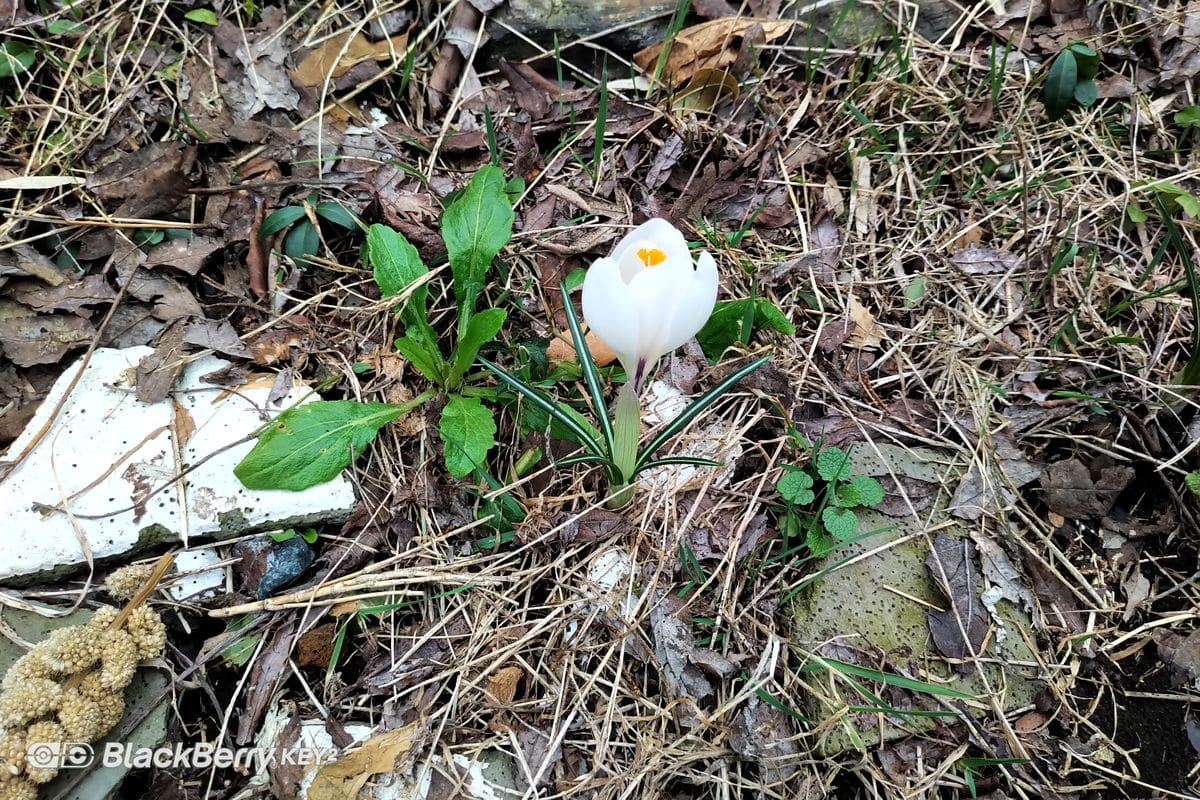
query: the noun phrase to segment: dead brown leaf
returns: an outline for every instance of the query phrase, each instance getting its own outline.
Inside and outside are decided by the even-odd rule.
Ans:
[[[940,532],[933,543],[926,565],[934,581],[950,602],[950,607],[947,611],[932,610],[927,613],[932,638],[939,651],[946,657],[959,660],[979,656],[989,625],[989,614],[976,593],[978,578],[974,562],[976,553],[974,544],[969,539],[958,539]]]
[[[27,275],[34,277],[51,286],[58,286],[67,280],[60,269],[47,257],[28,245],[18,245],[7,251],[0,251],[0,277]]]
[[[136,396],[141,402],[148,403],[158,402],[165,398],[184,367],[184,338],[188,327],[182,319],[172,323],[163,331],[153,353],[140,359],[136,372]]]
[[[69,314],[38,314],[23,305],[0,299],[0,349],[15,365],[24,366],[58,363],[69,350],[89,344],[97,331],[87,319]]]
[[[197,319],[188,324],[183,341],[187,344],[216,351],[237,358],[248,358],[251,354],[230,323],[224,320]]]
[[[1043,473],[1042,466],[1029,461],[1010,436],[1001,432],[992,437],[989,458],[985,464],[973,463],[966,475],[960,480],[950,504],[950,513],[963,519],[976,520],[985,514],[998,511],[1016,499],[1015,490],[1041,477]]]
[[[683,29],[673,39],[661,74],[676,86],[686,83],[696,71],[703,69],[719,69],[730,65],[737,60],[739,40],[752,26],[761,26],[765,41],[772,41],[789,33],[798,22],[794,20],[771,20],[737,16],[716,19]],[[661,42],[643,49],[634,55],[634,60],[644,71],[655,70],[665,44]]]
[[[187,239],[182,238],[172,239],[155,246],[148,251],[144,267],[166,266],[178,269],[190,275],[198,274],[212,254],[224,247],[225,242],[214,236],[195,236]]]
[[[412,749],[417,730],[417,722],[404,727],[372,736],[355,749],[332,763],[320,768],[307,792],[308,800],[353,800],[372,775],[393,771],[398,760]]]
[[[950,260],[964,273],[970,275],[1004,273],[1017,269],[1023,262],[1019,256],[1002,250],[986,247],[970,246],[952,255]]]
[[[1104,517],[1114,505],[1119,495],[1134,478],[1134,470],[1127,466],[1099,466],[1094,472],[1079,460],[1072,457],[1049,465],[1041,481],[1045,502],[1050,511],[1057,513],[1068,519],[1078,520]]]
[[[683,606],[682,600],[672,593],[661,592],[652,608],[650,620],[657,660],[670,693],[675,698],[689,698],[698,703],[711,696],[715,688],[694,661],[697,649],[690,624],[681,619],[679,614]]]
[[[289,318],[296,321],[296,324],[289,324],[285,321],[249,338],[245,343],[253,360],[260,365],[267,366],[291,360],[292,348],[302,348],[309,339],[307,323],[300,318]]]
[[[854,324],[854,329],[845,341],[845,346],[855,349],[873,349],[879,347],[883,340],[883,330],[871,312],[854,295],[850,295],[848,311],[849,318]]]
[[[110,302],[116,299],[116,293],[101,274],[86,275],[82,280],[50,287],[31,279],[13,282],[6,290],[11,298],[37,311],[49,312],[56,311],[77,312],[81,307]]]
[[[220,84],[221,95],[236,120],[248,120],[259,112],[267,108],[289,111],[298,108],[300,97],[284,68],[289,52],[289,39],[278,32],[285,24],[283,9],[278,7],[265,7],[257,30],[247,31],[222,18],[214,33],[214,38],[222,50],[234,59],[225,63],[224,78]]]
[[[296,644],[296,657],[299,665],[321,668],[328,668],[331,662],[336,638],[338,625],[334,622],[329,622],[314,627],[299,637]]]
[[[585,334],[585,340],[588,350],[597,366],[604,367],[616,360],[616,355],[608,345],[593,331],[587,330]],[[547,358],[553,362],[571,361],[576,359],[576,352],[569,336],[561,334],[552,338],[547,348]]]
[[[524,675],[523,669],[515,665],[510,665],[499,670],[488,678],[487,693],[498,705],[509,706],[516,696],[518,686]]]
[[[399,34],[373,43],[361,32],[350,32],[327,39],[311,50],[290,74],[293,81],[302,86],[315,87],[323,84],[326,80],[340,77],[356,65],[368,60],[385,61],[393,59],[401,60],[408,46],[408,33]]]

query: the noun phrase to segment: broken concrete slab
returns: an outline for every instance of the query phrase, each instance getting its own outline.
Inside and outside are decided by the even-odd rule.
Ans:
[[[248,437],[286,407],[318,398],[301,384],[295,385],[277,408],[267,403],[274,376],[229,390],[203,382],[203,376],[229,365],[213,355],[200,358],[186,365],[171,395],[159,403],[139,403],[134,394],[133,378],[138,363],[152,348],[136,347],[125,349],[98,348],[47,433],[0,484],[0,506],[6,517],[0,536],[0,581],[28,580],[61,576],[86,563],[85,547],[99,561],[157,544],[199,537],[228,537],[254,531],[345,520],[355,504],[352,486],[344,476],[300,492],[245,489],[232,471],[254,444]],[[47,422],[81,365],[78,361],[60,377],[28,426],[9,449],[9,460],[23,453]],[[195,467],[179,481],[182,470]]]
[[[1030,705],[1042,685],[1035,658],[1026,642],[1034,637],[1030,616],[1023,610],[989,593],[987,608],[994,611],[981,656],[952,664],[936,648],[930,629],[930,613],[951,607],[927,566],[932,539],[941,534],[969,540],[970,527],[946,514],[949,492],[943,489],[939,498],[920,517],[892,518],[871,510],[857,509],[859,541],[844,545],[812,567],[831,570],[800,591],[790,609],[794,645],[805,659],[810,653],[943,685],[981,699],[966,706],[981,712],[997,708],[1008,711]],[[874,701],[853,691],[847,682],[830,678],[831,673],[817,672],[810,683],[808,716],[828,723],[822,746],[827,755],[857,746],[856,742],[891,740],[924,730],[934,723],[930,716],[850,712],[849,707],[875,705]],[[946,476],[943,486],[953,486],[958,482],[947,474],[947,465],[955,460],[952,454],[925,448],[905,451],[906,457],[927,461],[931,473]],[[926,695],[911,693],[912,709],[904,709],[900,695],[883,694],[899,710],[945,709]],[[864,454],[856,469],[880,473],[879,454],[867,456],[868,448],[859,445],[852,452]],[[988,590],[986,579],[979,578],[973,595],[978,599]]]

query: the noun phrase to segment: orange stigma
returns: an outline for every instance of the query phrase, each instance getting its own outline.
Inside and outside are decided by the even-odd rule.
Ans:
[[[637,250],[637,255],[641,260],[645,267],[652,267],[657,265],[666,260],[666,255],[660,250],[656,248],[641,248]]]

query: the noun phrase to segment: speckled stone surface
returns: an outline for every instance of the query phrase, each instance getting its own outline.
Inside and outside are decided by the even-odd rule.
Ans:
[[[345,519],[356,502],[351,485],[343,476],[301,492],[246,490],[233,474],[233,468],[253,446],[252,440],[219,452],[180,481],[173,481],[184,465],[194,464],[258,429],[270,417],[297,403],[309,388],[298,383],[278,407],[266,408],[272,380],[254,381],[231,392],[204,382],[201,377],[229,364],[210,355],[186,366],[170,397],[151,405],[136,400],[133,382],[137,363],[152,349],[137,346],[124,350],[99,348],[47,434],[0,485],[0,581],[67,574],[85,563],[85,543],[98,561],[160,542],[187,541],[193,537],[232,536],[256,530]],[[11,446],[5,460],[21,453],[44,425],[80,366],[78,361],[61,376],[21,436]],[[48,510],[57,506],[68,497],[70,514]]]

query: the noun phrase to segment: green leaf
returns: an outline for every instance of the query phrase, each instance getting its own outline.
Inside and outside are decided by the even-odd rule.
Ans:
[[[82,35],[88,29],[83,24],[75,20],[65,19],[56,19],[47,23],[46,29],[49,34],[53,36],[61,35],[76,36]]]
[[[568,406],[557,402],[538,389],[526,383],[502,368],[480,356],[477,360],[495,374],[503,383],[529,400],[539,409],[550,416],[572,432],[578,441],[606,464],[612,464],[608,454],[602,449],[599,439],[599,433],[593,429],[589,431],[590,426],[579,419],[580,415]]]
[[[914,308],[918,306],[925,297],[927,290],[927,280],[922,274],[914,277],[905,287],[903,292],[904,298],[904,304],[906,308]]]
[[[851,474],[851,466],[848,454],[840,448],[829,446],[821,449],[817,454],[816,463],[818,475],[825,481],[829,483],[848,480]]]
[[[1148,219],[1148,215],[1132,200],[1126,208],[1126,213],[1131,222],[1138,224],[1145,223]]]
[[[222,656],[236,666],[244,666],[250,660],[263,636],[263,630],[251,631],[237,639],[222,651]],[[252,626],[255,621],[255,615],[246,614],[226,621],[225,626],[225,632],[230,633],[243,630]]]
[[[443,365],[441,354],[432,348],[426,342],[409,335],[398,339],[394,343],[394,347],[404,358],[428,380],[435,385],[441,386],[443,381]]]
[[[217,16],[212,10],[205,8],[196,8],[187,12],[184,16],[187,20],[215,27],[219,24]]]
[[[448,380],[452,386],[459,381],[475,360],[480,348],[499,332],[506,318],[506,310],[499,308],[490,308],[479,313],[471,318],[458,343],[452,370]]]
[[[859,493],[860,499],[859,505],[866,507],[872,507],[883,501],[885,494],[883,487],[875,478],[865,475],[856,475],[851,478],[850,483]]]
[[[1173,195],[1173,198],[1182,211],[1190,217],[1194,218],[1200,215],[1200,201],[1194,196],[1187,192],[1179,194]]]
[[[816,524],[814,519],[809,525],[806,531],[805,543],[814,557],[820,558],[832,552],[838,545],[838,541],[827,533],[822,527]]]
[[[1093,79],[1098,71],[1100,63],[1099,53],[1081,42],[1075,42],[1069,45],[1068,49],[1075,58],[1077,64],[1078,80],[1083,81]]]
[[[505,191],[506,184],[502,171],[497,167],[489,165],[479,168],[466,188],[444,212],[441,223],[442,237],[446,243],[459,315],[460,331],[464,330],[474,310],[477,299],[485,286],[486,273],[493,260],[511,237],[514,215],[511,203]]]
[[[837,660],[813,655],[810,662],[801,667],[801,672],[814,672],[821,669],[829,670],[856,677],[873,680],[898,688],[966,700],[975,700],[974,696],[941,684],[935,684]]]
[[[839,484],[832,498],[833,504],[840,508],[851,508],[862,505],[862,496],[859,490],[851,483]]]
[[[492,411],[483,405],[479,399],[452,395],[443,409],[439,424],[439,434],[444,443],[445,463],[450,474],[456,478],[462,478],[484,464],[487,453],[495,444],[494,436],[497,430]]]
[[[367,237],[368,258],[373,267],[374,277],[383,298],[391,297],[399,294],[428,273],[416,248],[400,233],[384,225],[374,224],[368,228]],[[414,289],[408,301],[401,311],[401,317],[407,328],[421,328],[421,338],[428,342],[436,339],[427,321],[427,306],[428,284],[422,284]]]
[[[1085,108],[1091,107],[1098,99],[1098,88],[1094,80],[1090,79],[1078,81],[1074,89],[1073,94],[1075,101]]]
[[[307,219],[292,228],[285,237],[283,248],[284,253],[300,266],[308,263],[309,257],[314,255],[318,252],[320,245],[320,240],[318,232],[313,224]]]
[[[796,331],[795,326],[787,316],[769,299],[760,297],[756,301],[756,310],[754,324],[756,330],[769,328],[786,335],[794,335]]]
[[[793,505],[802,506],[812,503],[815,498],[812,488],[814,484],[814,478],[806,472],[799,470],[791,470],[784,474],[777,484],[777,490],[782,498],[787,502]]]
[[[363,452],[383,425],[399,416],[403,411],[392,404],[339,401],[316,401],[293,407],[280,414],[259,436],[256,445],[233,470],[244,486],[251,489],[280,489],[298,491],[331,480]]]
[[[571,292],[583,285],[586,275],[586,269],[578,267],[569,272],[567,276],[562,281],[561,285],[567,292]]]
[[[316,214],[334,224],[349,230],[357,229],[358,223],[357,218],[341,204],[333,201],[321,201],[315,207]]]
[[[1175,123],[1186,130],[1192,127],[1200,126],[1200,105],[1189,105],[1177,112],[1174,116]]]
[[[30,68],[36,59],[36,52],[31,46],[23,42],[12,40],[0,42],[0,78],[17,75],[24,72]]]
[[[708,320],[697,334],[697,339],[707,358],[715,361],[728,348],[738,341],[745,318],[750,318],[752,308],[752,330],[757,331],[769,328],[787,335],[794,335],[795,327],[787,317],[767,298],[745,299],[718,302]]]
[[[1185,475],[1185,484],[1192,494],[1200,496],[1200,470],[1196,470],[1190,472]]]
[[[1078,67],[1075,54],[1070,49],[1063,49],[1055,59],[1047,76],[1044,87],[1044,101],[1050,120],[1056,120],[1063,115],[1074,97],[1075,88],[1078,81]]]
[[[298,220],[306,216],[306,212],[303,206],[286,206],[269,213],[260,226],[258,235],[260,239],[264,239],[288,227]]]
[[[857,516],[853,511],[829,506],[823,510],[821,518],[825,529],[835,538],[843,541],[851,538],[856,534],[858,523]]]
[[[576,311],[568,289],[560,284],[560,292],[567,321],[586,387],[600,423],[600,430],[606,450],[611,456],[615,451],[615,437],[613,425],[609,418],[599,375],[584,334]]]

